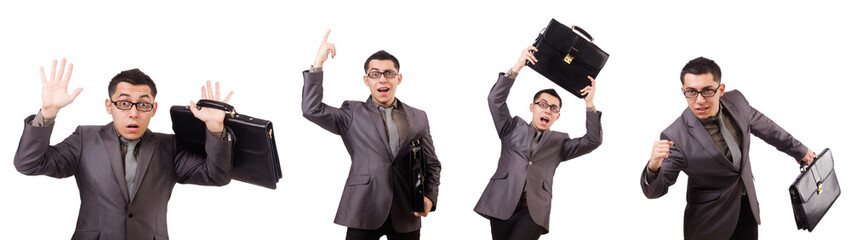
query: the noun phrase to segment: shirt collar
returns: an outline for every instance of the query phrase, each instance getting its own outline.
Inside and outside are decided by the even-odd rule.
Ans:
[[[394,98],[394,102],[391,104],[391,108],[398,109],[398,98]],[[380,110],[380,107],[383,107],[377,103],[371,98],[370,99],[371,102],[375,108]]]
[[[724,109],[723,104],[720,104],[719,102],[719,110],[718,115],[717,115],[714,117],[709,117],[705,119],[699,119],[700,121],[703,125],[712,124],[717,124],[718,118],[721,113],[722,115],[724,111],[722,110]]]

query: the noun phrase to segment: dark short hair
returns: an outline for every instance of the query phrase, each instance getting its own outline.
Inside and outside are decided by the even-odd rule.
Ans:
[[[110,99],[115,92],[117,85],[122,82],[126,82],[132,85],[145,85],[149,87],[154,98],[156,97],[157,93],[156,85],[150,77],[141,71],[137,68],[123,71],[114,76],[110,82],[108,86],[108,92]]]
[[[721,83],[721,72],[720,68],[713,60],[703,57],[698,57],[688,62],[683,68],[680,75],[681,84],[684,84],[684,75],[689,74],[700,75],[708,73],[712,74],[714,82]]]
[[[364,70],[366,73],[369,69],[369,64],[371,60],[389,60],[393,61],[395,67],[398,72],[400,68],[400,66],[399,62],[396,57],[383,50],[381,50],[369,56],[364,64]]]
[[[559,107],[561,107],[562,100],[558,94],[554,89],[550,88],[551,89],[544,89],[539,91],[535,94],[533,98],[533,102],[535,102],[539,98],[541,94],[546,93],[553,96],[557,98],[559,102]]]

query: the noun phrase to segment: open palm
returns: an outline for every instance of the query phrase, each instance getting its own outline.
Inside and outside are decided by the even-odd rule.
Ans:
[[[57,61],[53,61],[51,73],[49,78],[46,77],[43,66],[40,68],[41,72],[42,86],[42,99],[43,97],[42,113],[44,117],[51,118],[55,117],[59,110],[64,107],[73,102],[83,89],[79,88],[75,89],[73,93],[69,94],[67,88],[73,69],[73,64],[69,65],[67,73],[65,71],[66,59],[63,58],[61,64],[58,74],[56,73]]]
[[[204,122],[209,130],[212,132],[221,132],[224,128],[223,124],[225,115],[225,111],[209,107],[198,109],[194,102],[190,101],[190,109],[195,117]],[[213,91],[211,85],[211,81],[206,81],[206,87],[202,86],[201,90],[202,94],[202,99],[206,99],[218,101],[226,103],[229,101],[234,91],[231,91],[222,101],[220,94],[220,86],[217,81],[215,85],[215,94]]]

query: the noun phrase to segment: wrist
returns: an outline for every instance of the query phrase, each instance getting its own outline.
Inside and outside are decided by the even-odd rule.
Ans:
[[[207,129],[211,132],[220,132],[224,131],[224,126],[222,122],[205,122]]]
[[[651,159],[648,163],[647,168],[652,172],[658,172],[658,170],[661,166],[661,161],[655,161]]]
[[[58,113],[59,109],[60,108],[55,108],[45,107],[43,106],[40,111],[41,111],[43,117],[46,118],[51,119],[55,118]]]
[[[514,73],[519,73],[519,72],[525,64],[519,63],[518,63],[514,65],[511,69]]]

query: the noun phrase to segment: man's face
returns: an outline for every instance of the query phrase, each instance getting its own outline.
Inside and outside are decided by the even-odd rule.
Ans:
[[[559,117],[561,113],[554,113],[550,107],[544,108],[538,104],[532,103],[530,106],[530,111],[533,113],[532,124],[536,129],[545,131],[549,129]],[[535,102],[542,102],[547,104],[553,106],[561,107],[559,100],[554,96],[547,93],[542,93],[539,97]]]
[[[130,140],[139,139],[146,131],[151,119],[154,115],[157,109],[157,105],[153,98],[150,87],[146,85],[132,85],[126,82],[120,82],[116,87],[114,94],[105,103],[107,112],[112,115],[115,130],[123,137]],[[128,110],[124,110],[118,109],[111,101],[129,101],[135,103],[145,102],[153,105],[153,110],[145,112],[137,110],[138,105],[134,106]]]
[[[388,107],[392,104],[395,99],[395,95],[396,87],[402,82],[402,75],[398,73],[398,69],[396,69],[392,60],[374,60],[369,61],[369,68],[367,72],[367,75],[372,72],[382,72],[391,71],[398,74],[394,78],[388,79],[382,74],[379,78],[373,79],[367,76],[364,76],[364,82],[370,89],[373,100],[381,106]]]
[[[686,98],[690,110],[698,119],[704,119],[716,116],[720,108],[720,98],[724,92],[725,86],[714,81],[711,73],[697,75],[691,74],[686,74],[684,77],[683,87],[681,89],[685,95],[685,91],[693,91],[718,90],[713,97],[704,97],[702,94],[698,93],[696,98]]]

